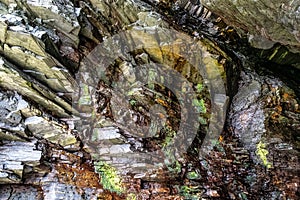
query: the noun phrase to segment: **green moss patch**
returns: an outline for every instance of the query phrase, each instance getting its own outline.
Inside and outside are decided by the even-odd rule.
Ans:
[[[117,192],[115,193],[120,194],[124,192],[124,187],[123,187],[121,178],[118,175],[116,169],[115,169],[106,163],[101,161],[94,163],[96,172],[100,175],[101,181],[102,186],[103,184],[103,188],[108,190],[112,192]]]

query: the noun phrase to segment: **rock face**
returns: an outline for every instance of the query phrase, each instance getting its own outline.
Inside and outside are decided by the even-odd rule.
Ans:
[[[259,75],[250,70],[246,70],[241,74],[240,88],[233,100],[228,118],[230,127],[235,135],[249,152],[252,160],[259,163],[267,168],[272,170],[276,178],[283,180],[286,184],[284,190],[289,190],[291,197],[297,196],[294,178],[299,171],[298,162],[299,164],[299,153],[297,149],[299,149],[299,130],[300,126],[299,121],[299,105],[294,92],[278,79],[271,76],[265,76]],[[252,182],[252,188],[250,193],[260,193],[259,188],[260,177],[250,173],[249,176],[253,176],[256,181]],[[274,192],[264,192],[263,198],[273,198]],[[287,165],[279,161],[285,156],[291,162]],[[259,174],[259,168],[253,168],[252,173],[255,169],[255,174]]]
[[[70,104],[67,100],[73,91],[74,80],[68,72],[67,68],[72,66],[68,65],[64,67],[58,60],[64,60],[63,56],[55,57],[59,52],[58,48],[63,47],[66,42],[62,42],[60,46],[56,45],[59,36],[51,29],[47,28],[47,22],[44,27],[38,24],[42,21],[37,20],[34,24],[28,23],[30,19],[26,16],[34,17],[26,10],[26,5],[20,5],[10,2],[7,6],[1,4],[1,45],[1,54],[7,59],[1,59],[1,87],[16,91],[48,109],[53,112],[61,116],[67,117],[73,111]],[[72,43],[68,43],[69,48],[72,49]],[[51,49],[51,54],[47,53],[48,49]],[[69,62],[61,62],[66,65]],[[17,68],[12,63],[17,64]],[[24,10],[17,9],[22,7]]]
[[[200,123],[203,130],[198,130],[205,135],[205,130],[209,129],[208,116],[212,115],[211,121],[218,122],[211,126],[211,139],[222,127],[222,117],[226,112],[228,88],[226,82],[226,65],[229,69],[238,68],[228,55],[209,40],[198,38],[192,39],[172,29],[159,13],[151,11],[146,7],[127,1],[112,4],[110,13],[103,9],[108,5],[103,1],[92,2],[95,10],[102,13],[104,17],[112,15],[118,17],[107,19],[109,23],[118,25],[110,28],[130,30],[105,40],[83,60],[78,76],[81,82],[79,94],[76,103],[83,115],[89,117],[80,124],[82,134],[81,138],[84,144],[84,149],[90,152],[95,161],[96,169],[103,175],[102,183],[116,192],[121,192],[121,188],[118,183],[106,181],[105,177],[115,177],[115,173],[107,165],[116,169],[116,173],[121,176],[126,185],[132,185],[132,179],[146,183],[131,189],[131,193],[142,199],[151,197],[145,193],[148,187],[161,187],[153,197],[168,198],[176,198],[171,196],[172,190],[181,192],[181,184],[177,182],[169,189],[165,191],[166,180],[175,180],[184,175],[182,168],[188,164],[188,160],[181,155],[177,156],[184,147],[184,141],[190,138],[192,143]],[[108,30],[103,25],[95,24],[99,27],[99,31],[104,33]],[[178,140],[174,149],[170,150],[174,137]],[[212,98],[209,97],[208,88],[213,88]],[[136,12],[123,13],[127,8]],[[103,79],[103,74],[111,74]],[[189,109],[186,104],[190,104],[193,109]],[[215,111],[220,114],[213,115]],[[218,140],[218,135],[214,138]],[[160,154],[165,154],[162,158]]]
[[[300,43],[300,33],[299,35],[300,27],[300,4],[299,0],[293,1],[286,0],[282,1],[265,0],[259,1],[249,1],[217,0],[201,0],[202,3],[213,12],[223,17],[224,21],[236,27],[241,29],[248,34],[249,41],[258,48],[267,49],[271,48],[276,41],[284,45],[289,45],[291,49],[295,48],[299,53]]]
[[[231,15],[230,8],[238,11],[235,17],[228,17],[228,22],[234,24],[242,30],[249,32],[252,43],[264,49],[272,48],[274,42],[280,42],[294,49],[299,48],[299,23],[297,1],[266,4],[270,10],[265,9],[263,1],[257,2],[257,7],[251,7],[252,1],[242,6],[236,1],[223,5],[224,1],[203,1],[214,13],[197,1],[117,0],[91,0],[87,1],[73,0],[46,1],[34,0],[0,0],[0,199],[190,199],[297,199],[298,191],[300,114],[298,81],[282,73],[280,78],[264,67],[271,60],[294,67],[299,66],[297,54],[293,54],[279,45],[270,50],[261,50],[261,59],[251,60],[258,54],[244,54],[243,47],[252,52],[252,48],[243,43],[236,31],[227,25],[217,14]],[[271,17],[264,21],[252,21],[255,14],[259,17]],[[271,41],[260,43],[263,37],[267,37]],[[266,69],[255,72],[256,66]],[[278,22],[275,26],[271,27],[273,21]],[[286,85],[286,80],[295,87]],[[245,5],[249,5],[251,9],[245,9]],[[297,78],[297,70],[293,76]]]
[[[208,126],[208,116],[214,112],[219,112],[224,118],[227,102],[225,65],[232,68],[234,64],[229,56],[210,41],[205,39],[192,40],[186,35],[179,37],[180,33],[173,30],[176,35],[169,35],[166,28],[170,28],[167,21],[163,20],[161,15],[150,11],[150,6],[140,2],[120,1],[109,5],[106,1],[77,2],[78,9],[69,1],[54,2],[50,1],[3,1],[1,17],[1,72],[1,140],[1,166],[1,183],[21,184],[14,186],[0,186],[5,190],[13,191],[16,197],[20,195],[30,196],[36,194],[37,198],[42,195],[46,199],[57,198],[82,199],[97,198],[110,198],[111,194],[99,185],[121,195],[125,184],[129,187],[135,182],[156,180],[156,183],[147,183],[130,192],[129,196],[136,195],[140,191],[146,195],[150,191],[160,197],[179,198],[179,189],[172,188],[178,192],[172,193],[165,182],[171,177],[162,160],[154,162],[161,165],[156,167],[145,162],[138,153],[168,145],[175,133],[178,121],[178,113],[187,111],[180,111],[179,102],[187,99],[198,115],[189,119],[196,122],[195,135],[201,119],[203,134]],[[121,79],[128,80],[130,84],[131,108],[122,101],[123,97],[113,90],[108,82],[102,82],[101,77],[93,76],[102,61],[97,62],[86,71],[82,69],[87,59],[83,60],[78,74],[73,75],[79,65],[78,48],[85,57],[93,47],[122,29],[137,29],[131,33],[132,43],[141,41],[141,46],[118,57],[113,57],[117,61],[112,69],[111,79],[119,74],[112,74],[116,70],[122,70]],[[85,121],[90,125],[89,121],[84,118],[80,118],[82,128],[75,122],[85,110],[75,110],[71,105],[77,100],[75,95],[71,95],[77,88],[73,77],[86,78],[86,74],[81,72],[89,73],[88,78],[97,78],[93,81],[87,81],[85,87],[79,87],[89,98],[78,99],[79,105],[89,109],[85,116],[97,113],[96,124],[90,127],[83,126]],[[134,119],[129,121],[138,124],[150,124],[151,133],[157,139],[140,139],[142,132],[126,127],[127,117]],[[168,167],[177,176],[181,173],[180,164],[170,152],[168,152]],[[172,78],[177,76],[175,72],[189,81],[176,83]],[[139,83],[141,77],[149,77],[147,88]],[[207,88],[213,86],[216,90],[211,100]],[[24,194],[20,194],[23,184],[31,185]],[[118,43],[112,43],[108,51],[118,50]],[[134,74],[132,67],[138,65],[144,66]],[[200,73],[198,67],[206,67],[205,75]],[[85,93],[91,88],[98,90],[97,93]],[[169,87],[174,83],[175,91],[168,90],[167,83]],[[190,53],[189,62],[182,53]],[[21,145],[26,155],[19,155]],[[96,172],[101,175],[101,179],[93,177]],[[123,184],[118,187],[120,179],[122,174]],[[147,187],[159,187],[158,191],[154,188],[148,190]],[[183,128],[187,137],[189,129]],[[152,65],[162,67],[148,69]],[[153,81],[158,81],[161,85],[154,85]],[[217,110],[210,111],[214,104]],[[186,44],[179,40],[190,40]],[[157,103],[157,109],[150,106]],[[223,128],[221,124],[213,129]],[[191,89],[196,91],[193,97]],[[98,104],[86,104],[99,101]],[[161,125],[165,126],[161,134]],[[111,109],[115,113],[108,113]],[[171,74],[166,76],[165,71]],[[152,115],[147,114],[149,109]],[[169,39],[173,44],[168,44]],[[168,64],[172,69],[167,69]],[[14,198],[13,195],[6,198]]]

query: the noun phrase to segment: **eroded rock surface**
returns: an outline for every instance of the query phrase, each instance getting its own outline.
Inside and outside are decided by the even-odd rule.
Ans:
[[[300,116],[297,83],[293,78],[293,89],[276,77],[255,73],[253,68],[264,67],[271,61],[298,67],[297,54],[292,55],[281,46],[274,46],[272,50],[260,51],[261,58],[253,61],[254,54],[249,55],[239,51],[247,46],[239,37],[236,31],[198,1],[177,1],[127,0],[111,1],[107,0],[73,1],[2,0],[0,11],[0,181],[0,199],[162,199],[296,199],[299,195],[298,182]],[[273,28],[281,26],[280,32],[264,30],[262,22],[257,23],[255,29],[268,36],[272,41],[266,42],[256,36],[249,39],[267,50],[276,40],[297,49],[297,15],[289,15]],[[280,3],[284,12],[296,13],[297,1],[293,1],[286,7],[287,3]],[[250,19],[241,16],[235,21],[251,23]],[[267,14],[254,8],[239,14],[257,12]],[[277,20],[288,13],[283,13],[266,22]],[[242,29],[250,31],[254,27],[243,24]],[[191,145],[187,148],[182,141],[189,141]],[[229,117],[222,132],[225,116]],[[241,4],[239,1],[225,6]],[[283,72],[282,79],[289,79]],[[228,102],[231,106],[227,116]],[[278,5],[276,0],[270,6]],[[287,41],[285,37],[295,37]]]
[[[71,130],[65,122],[55,119],[26,100],[16,92],[6,91],[2,90],[0,94],[1,115],[0,138],[0,186],[1,190],[0,195],[1,199],[15,199],[17,198],[28,199],[95,199],[100,198],[105,199],[114,198],[112,194],[101,187],[99,177],[95,171],[88,155],[81,149],[80,142],[73,130]]]
[[[56,92],[71,93],[72,91],[72,83],[70,82],[71,76],[68,74],[66,69],[53,57],[46,52],[45,44],[42,40],[43,35],[47,34],[46,29],[34,27],[29,24],[29,20],[23,11],[8,9],[1,14],[1,31],[3,36],[1,41],[3,45],[1,50],[3,55],[15,63],[22,67],[23,72],[30,74]]]
[[[259,163],[267,169],[266,175],[275,187],[283,187],[285,192],[277,193],[278,198],[296,198],[298,190],[297,189],[297,174],[299,171],[299,132],[300,126],[299,121],[300,117],[299,112],[299,101],[294,92],[278,79],[271,76],[267,76],[259,75],[255,72],[246,70],[242,74],[242,78],[239,91],[233,100],[229,116],[230,123],[229,123],[234,135],[239,139],[250,154],[251,159],[255,163]],[[274,198],[275,192],[264,192],[264,198]],[[253,182],[253,190],[258,193],[257,189],[258,185]],[[254,173],[258,174],[262,173],[256,166]],[[279,161],[284,158],[290,161],[288,163]],[[252,174],[253,178],[258,180],[259,176]],[[270,177],[272,173],[276,177]],[[280,180],[278,183],[273,179]],[[286,183],[286,185],[282,185],[279,183]]]
[[[249,33],[249,40],[257,47],[269,49],[273,45],[268,41],[278,42],[285,45],[290,45],[291,47],[295,47],[299,49],[300,42],[299,27],[300,18],[299,1],[271,1],[267,0],[259,1],[235,1],[227,0],[229,1],[217,0],[201,0],[202,3],[214,12],[220,16],[224,16],[224,20],[230,24],[240,28]]]

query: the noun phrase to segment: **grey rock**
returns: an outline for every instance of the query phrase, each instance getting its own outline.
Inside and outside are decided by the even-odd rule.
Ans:
[[[0,23],[1,41],[4,47],[0,50],[7,58],[16,63],[25,71],[23,72],[30,74],[48,86],[53,90],[57,92],[70,93],[73,91],[72,80],[73,79],[67,72],[66,68],[59,63],[56,58],[55,58],[46,52],[46,44],[40,39],[46,35],[50,35],[52,38],[52,31],[41,26],[33,27],[29,24],[28,19],[23,11],[17,10],[7,10],[7,13],[1,14],[0,17],[1,25]]]
[[[76,47],[79,42],[78,33],[79,35],[80,28],[79,24],[77,20],[77,12],[78,12],[74,6],[71,1],[67,0],[57,1],[48,0],[44,1],[30,0],[22,1],[21,0],[21,4],[30,15],[39,17],[45,24],[52,28],[57,29],[67,36],[73,42]]]
[[[45,108],[54,112],[59,116],[66,117],[70,116],[66,111],[72,112],[76,113],[68,102],[59,97],[53,92],[44,86],[35,81],[25,74],[19,70],[12,64],[1,57],[0,70],[0,86],[6,89],[17,91],[18,93],[23,95],[35,102],[41,105]]]
[[[11,185],[0,185],[1,190],[0,191],[0,195],[2,199],[24,199],[28,200],[33,199],[39,200],[43,199],[43,195],[42,192],[40,192],[38,187],[30,186]]]
[[[260,76],[252,71],[243,72],[239,90],[233,100],[229,115],[230,125],[233,129],[233,133],[239,138],[244,145],[250,152],[256,162],[262,163],[262,159],[259,155],[259,148],[262,146],[267,149],[268,154],[275,154],[277,146],[283,146],[284,141],[290,141],[286,138],[292,137],[296,138],[300,136],[296,133],[299,129],[299,121],[300,117],[297,113],[298,107],[298,103],[297,99],[291,100],[295,97],[292,91],[282,82],[274,77]],[[286,151],[294,155],[295,153],[294,149],[298,149],[299,142],[297,139],[291,143],[293,147]],[[283,106],[287,100],[287,96],[289,97],[288,103],[293,105],[286,107]],[[294,115],[287,114],[289,113],[294,113]]]
[[[47,120],[43,117],[33,116],[34,117],[26,118],[25,123],[26,124],[28,129],[34,137],[41,139],[45,139],[48,141],[66,148],[67,149],[79,149],[79,141],[77,141],[76,137],[64,127],[61,125],[52,121]]]
[[[21,183],[23,175],[24,167],[26,164],[30,166],[34,166],[39,165],[39,160],[41,159],[42,153],[41,151],[37,150],[35,145],[36,141],[28,142],[24,142],[4,141],[0,146],[0,163],[1,167],[0,172],[1,172],[0,183]]]

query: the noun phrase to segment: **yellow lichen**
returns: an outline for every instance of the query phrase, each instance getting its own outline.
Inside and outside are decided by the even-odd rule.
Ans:
[[[263,165],[267,167],[267,168],[271,168],[272,166],[272,165],[267,159],[267,155],[269,152],[264,148],[266,148],[266,144],[261,141],[257,144],[256,149],[257,147],[256,154],[259,157],[263,163]]]
[[[126,200],[137,200],[137,198],[136,194],[132,193],[129,193],[127,196]]]

